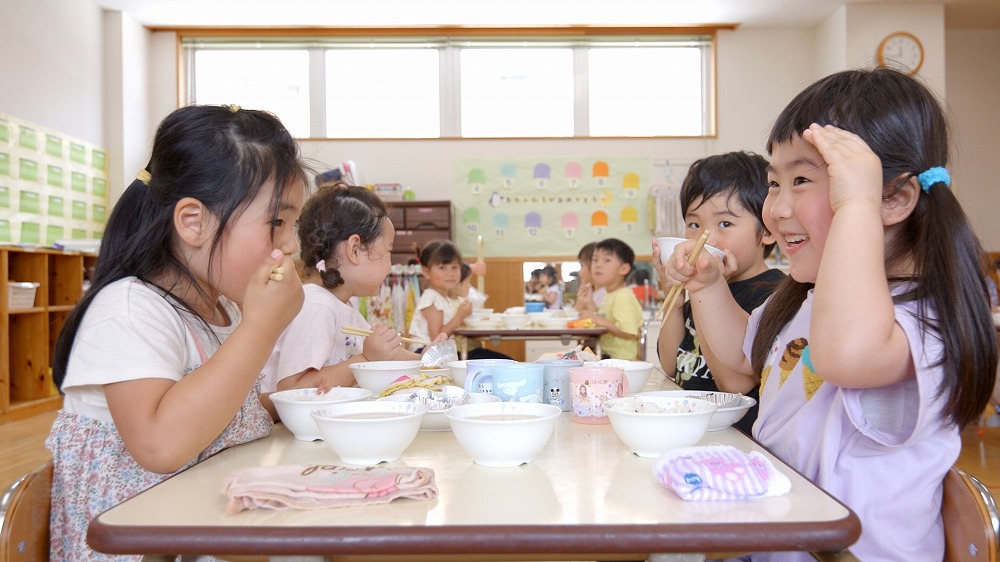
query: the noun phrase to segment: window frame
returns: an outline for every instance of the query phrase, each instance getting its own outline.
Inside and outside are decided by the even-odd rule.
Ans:
[[[179,28],[159,28],[151,30],[176,32],[178,57],[178,102],[182,105],[192,97],[194,46],[224,45],[230,48],[240,44],[262,48],[302,48],[307,44],[310,55],[310,135],[300,139],[317,140],[431,140],[596,139],[690,138],[710,139],[718,136],[717,69],[717,31],[735,29],[735,25],[679,27],[629,26],[485,27],[446,26],[402,27],[298,28],[294,29],[250,28],[185,29]],[[589,129],[589,108],[586,52],[588,42],[601,43],[656,45],[656,41],[669,42],[687,38],[704,43],[703,67],[705,88],[703,135],[611,136],[591,136]],[[489,41],[501,43],[532,41],[540,43],[575,44],[574,50],[574,135],[567,137],[463,137],[460,133],[461,101],[459,59],[463,43]],[[356,139],[326,136],[326,100],[325,51],[340,41],[375,46],[414,45],[439,48],[441,71],[439,75],[440,136],[420,139],[388,137]]]

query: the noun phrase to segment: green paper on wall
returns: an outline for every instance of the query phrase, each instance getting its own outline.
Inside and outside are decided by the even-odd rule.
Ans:
[[[7,219],[0,219],[0,242],[13,242],[10,221]]]
[[[10,127],[8,121],[0,118],[0,142],[6,143],[10,143]]]
[[[71,239],[76,240],[82,240],[87,238],[86,230],[84,229],[73,228],[71,234]]]
[[[82,201],[73,200],[71,203],[71,212],[73,220],[87,220],[87,203]]]
[[[38,182],[38,164],[36,161],[21,157],[19,160],[19,179],[29,181]]]
[[[64,172],[63,167],[49,164],[51,165],[47,165],[47,184],[54,187],[64,188]]]
[[[95,177],[93,180],[92,189],[92,194],[99,197],[105,197],[107,194],[107,183],[105,179]]]
[[[103,224],[106,220],[106,212],[107,208],[103,205],[95,204],[93,206],[93,221]]]
[[[9,176],[10,174],[10,155],[5,152],[0,152],[0,175]]]
[[[86,149],[84,145],[74,142],[70,142],[70,160],[82,164],[86,164]]]
[[[40,243],[40,224],[32,222],[22,222],[21,229],[20,242],[23,243],[36,244]]]
[[[46,231],[46,244],[52,245],[56,242],[65,238],[65,231],[63,226],[58,225],[48,224]]]
[[[71,190],[79,192],[86,193],[86,182],[87,178],[86,174],[80,172],[73,171],[71,174]]]
[[[92,152],[92,160],[91,164],[93,168],[104,170],[106,169],[106,153],[100,150],[94,149]]]
[[[55,217],[63,217],[65,213],[65,201],[63,197],[59,196],[50,195],[48,199],[48,215]]]
[[[40,198],[39,193],[33,191],[21,189],[19,201],[19,211],[23,213],[27,213],[40,214]]]
[[[0,208],[10,208],[10,191],[9,187],[5,186],[0,186]]]
[[[23,148],[33,150],[37,150],[37,132],[32,128],[21,124],[19,131],[19,145]]]
[[[57,135],[50,134],[46,134],[46,153],[51,156],[62,158],[63,156],[63,139]]]

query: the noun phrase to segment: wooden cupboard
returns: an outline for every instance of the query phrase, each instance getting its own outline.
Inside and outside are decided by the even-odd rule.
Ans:
[[[53,249],[33,249],[0,246],[0,270],[5,272],[0,282],[0,325],[3,331],[0,337],[0,423],[23,419],[45,411],[58,409],[61,405],[61,398],[53,382],[51,367],[51,360],[56,339],[69,313],[82,296],[85,269],[96,264],[96,255],[76,252],[65,252]],[[11,282],[38,282],[33,301],[28,308],[11,308]]]
[[[392,262],[396,264],[405,264],[417,257],[417,248],[421,248],[431,241],[437,239],[451,239],[452,213],[450,201],[411,201],[387,203],[390,219],[396,231],[393,247]]]

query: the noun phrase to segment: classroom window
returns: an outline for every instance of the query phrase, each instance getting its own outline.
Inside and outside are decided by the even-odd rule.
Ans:
[[[258,50],[225,49],[221,50],[200,50],[193,53],[192,61],[197,73],[189,91],[188,104],[213,104],[224,105],[235,104],[242,107],[266,109],[274,113],[295,136],[308,136],[310,130],[309,65],[309,53],[305,50]]]
[[[714,136],[713,33],[679,35],[675,33],[630,36],[535,37],[513,34],[485,37],[419,36],[223,37],[182,37],[188,103],[231,103],[274,111],[297,138],[525,138]]]

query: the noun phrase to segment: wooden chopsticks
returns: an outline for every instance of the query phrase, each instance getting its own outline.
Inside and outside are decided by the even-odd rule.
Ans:
[[[664,321],[674,306],[678,297],[683,289],[684,283],[672,285],[665,298],[663,303],[654,316],[654,320],[659,318],[662,314]],[[705,230],[697,242],[687,260],[688,265],[693,265],[697,260],[710,234],[710,230]]]
[[[372,335],[372,330],[357,328],[356,327],[344,326],[341,332],[347,335],[364,336],[368,336]],[[405,337],[400,337],[403,342],[426,346],[431,344],[429,342],[422,340]]]

